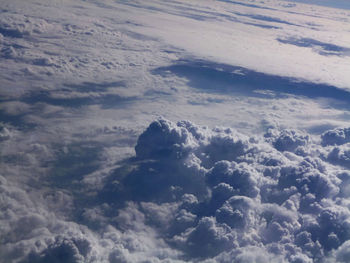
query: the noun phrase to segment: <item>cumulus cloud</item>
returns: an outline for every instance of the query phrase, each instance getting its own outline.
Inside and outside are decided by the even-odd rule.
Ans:
[[[346,145],[337,146],[332,149],[329,153],[327,157],[328,161],[332,163],[340,165],[344,167],[349,168],[350,166],[350,144],[344,144]]]
[[[350,242],[348,241],[344,242],[337,250],[335,250],[333,257],[329,259],[329,262],[339,262],[344,263],[349,261],[350,255]]]
[[[219,262],[273,262],[271,258],[277,262],[320,262],[325,255],[329,257],[350,239],[348,209],[341,200],[348,191],[345,185],[349,180],[346,172],[333,165],[324,155],[325,148],[307,134],[292,130],[269,131],[263,138],[250,138],[230,129],[200,127],[188,121],[174,123],[163,118],[151,123],[140,137],[136,146],[136,158],[137,168],[119,180],[119,190],[113,190],[106,185],[110,197],[114,196],[120,200],[143,202],[135,211],[139,211],[144,219],[143,224],[153,227],[169,246],[182,252],[185,260],[211,260]],[[128,222],[136,220],[128,217],[132,214],[123,212],[119,217],[119,221]],[[123,188],[128,194],[120,195]],[[108,202],[116,203],[109,198]]]
[[[55,241],[51,244],[42,252],[39,255],[34,253],[29,255],[27,262],[38,262],[36,263],[45,262],[64,262],[75,263],[86,262],[88,261],[87,257],[91,249],[91,246],[88,240],[82,239],[77,239],[75,238],[71,239],[67,239],[63,237],[58,236]]]
[[[322,139],[322,145],[326,146],[329,145],[342,145],[350,142],[350,128],[338,128],[336,129],[330,130],[323,133],[321,137]]]
[[[287,151],[292,152],[296,151],[298,147],[307,145],[308,141],[310,140],[308,135],[307,134],[303,134],[297,131],[293,130],[282,130],[281,132],[277,131],[274,132],[278,134],[273,134],[273,131],[271,131],[265,135],[266,138],[271,137],[272,137],[273,144],[276,149],[280,151]]]
[[[62,260],[66,262],[94,262],[97,258],[99,248],[96,244],[95,239],[91,231],[82,225],[66,220],[58,213],[54,214],[55,208],[51,206],[49,212],[45,206],[45,202],[40,202],[40,200],[17,185],[0,176],[0,191],[1,205],[3,213],[0,218],[1,226],[2,240],[0,246],[1,262],[62,262]],[[69,197],[64,197],[64,193],[56,192],[56,200],[50,200],[57,203],[59,210],[64,206],[68,207],[71,200]],[[59,199],[65,199],[62,203],[58,205]],[[50,199],[49,194],[45,193],[46,197]]]
[[[53,218],[42,206],[36,207],[32,202],[32,197],[2,178],[2,197],[7,207],[3,220],[7,238],[1,249],[6,258],[20,260],[24,262],[55,262],[61,260],[68,262],[140,262],[147,257],[148,262],[187,261],[230,262],[321,262],[325,258],[331,262],[346,262],[350,237],[350,215],[348,202],[350,178],[347,171],[336,165],[330,157],[335,149],[344,145],[326,146],[307,134],[290,130],[269,131],[264,137],[249,137],[230,129],[201,127],[187,121],[174,122],[161,118],[151,123],[139,137],[135,148],[136,156],[127,162],[124,169],[118,169],[105,175],[100,182],[104,186],[96,190],[95,201],[83,209],[80,219],[73,222]],[[15,253],[19,249],[23,252],[19,255]]]

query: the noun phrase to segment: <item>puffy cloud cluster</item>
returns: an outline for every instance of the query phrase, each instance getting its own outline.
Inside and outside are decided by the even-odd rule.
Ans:
[[[130,173],[119,182],[125,194],[119,196],[135,202],[145,201],[158,204],[158,208],[143,207],[142,211],[146,214],[166,214],[163,224],[151,216],[149,222],[159,228],[159,232],[169,245],[182,251],[185,259],[199,260],[210,259],[219,262],[288,262],[320,262],[338,260],[348,253],[346,243],[350,238],[350,213],[347,202],[349,179],[348,172],[340,166],[346,166],[347,150],[340,151],[338,145],[346,140],[346,130],[334,130],[323,133],[321,145],[307,134],[292,130],[269,130],[263,138],[250,138],[230,129],[199,127],[187,121],[175,123],[161,119],[152,123],[139,138],[136,148],[137,169]],[[334,159],[343,162],[337,164]]]
[[[318,263],[348,262],[350,251],[350,177],[345,160],[346,150],[340,152],[348,143],[328,143],[338,136],[347,132],[338,129],[324,133],[320,139],[298,131],[288,130],[270,130],[261,138],[245,136],[232,129],[200,127],[188,121],[173,122],[163,119],[152,122],[140,136],[135,148],[136,156],[126,161],[123,167],[118,168],[102,178],[103,186],[97,189],[92,201],[80,202],[76,213],[75,217],[62,216],[54,218],[61,213],[56,212],[70,202],[74,210],[73,198],[63,193],[37,205],[38,201],[23,190],[14,187],[2,177],[0,188],[5,211],[2,215],[2,230],[5,234],[0,249],[5,258],[14,262],[189,262],[239,262]],[[60,203],[48,209],[42,204]],[[82,191],[79,199],[87,198]]]
[[[327,146],[327,160],[331,163],[342,166],[346,168],[350,168],[350,128],[340,128],[332,130],[323,133],[321,137],[323,146]]]
[[[39,34],[47,30],[50,26],[45,20],[38,18],[27,17],[27,16],[20,14],[16,14],[9,12],[4,12],[0,20],[0,34],[5,37],[16,38],[22,38],[30,35],[34,33],[38,33]]]
[[[12,183],[4,177],[0,175],[0,201],[2,212],[0,216],[1,230],[1,239],[0,246],[1,262],[62,262],[94,262],[97,258],[97,248],[95,239],[92,233],[88,228],[73,222],[57,218],[58,212],[55,216],[55,207],[46,208],[40,198],[31,195],[24,189]],[[67,195],[62,192],[57,192],[54,194],[46,194],[46,198],[60,209],[67,209],[71,200]]]
[[[329,145],[342,145],[350,142],[350,128],[340,128],[332,130],[326,132],[322,134],[322,145],[326,146]]]

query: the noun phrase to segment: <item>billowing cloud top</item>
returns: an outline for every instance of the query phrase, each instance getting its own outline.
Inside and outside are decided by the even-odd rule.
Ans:
[[[345,141],[334,144],[333,137],[348,131],[338,129],[326,132],[321,136],[322,140],[312,140],[309,135],[293,130],[271,130],[262,137],[247,137],[232,129],[200,127],[188,121],[172,122],[165,119],[157,119],[139,137],[136,147],[136,156],[124,164],[125,168],[116,170],[106,177],[92,204],[85,206],[83,214],[72,222],[55,219],[39,210],[35,212],[24,207],[23,200],[27,199],[26,193],[11,186],[3,177],[1,183],[2,199],[7,208],[2,220],[6,222],[12,217],[11,224],[3,227],[9,231],[2,249],[3,255],[10,260],[23,258],[20,262],[128,262],[159,262],[297,262],[347,262],[350,251],[350,225],[349,198],[350,173],[345,169],[349,164],[347,157],[349,144]],[[27,207],[36,208],[25,200]],[[15,253],[22,246],[22,254]]]

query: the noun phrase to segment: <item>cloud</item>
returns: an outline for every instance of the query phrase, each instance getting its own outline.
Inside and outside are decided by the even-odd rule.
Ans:
[[[9,139],[12,135],[11,131],[7,128],[4,126],[0,126],[0,141],[3,141]]]
[[[235,195],[242,195],[251,197],[255,197],[258,195],[259,191],[256,185],[257,185],[256,179],[258,175],[256,174],[256,170],[252,169],[246,164],[238,164],[234,162],[224,161],[219,161],[214,164],[213,169],[210,169],[206,176],[208,184],[214,186],[224,183],[230,185],[232,188],[232,193],[235,193]]]
[[[50,262],[63,262],[61,261],[72,263],[80,263],[89,261],[88,256],[91,250],[91,246],[88,240],[82,239],[78,239],[74,238],[72,239],[68,239],[58,236],[54,243],[49,245],[47,249],[40,253],[40,255],[34,254],[34,253],[29,255],[27,262],[35,262],[39,263]]]
[[[317,262],[326,255],[330,255],[350,238],[348,227],[350,216],[347,208],[335,201],[343,198],[347,192],[345,184],[348,179],[345,172],[335,172],[338,168],[323,158],[324,147],[316,140],[312,140],[308,134],[293,130],[270,131],[262,138],[249,138],[231,129],[199,127],[188,121],[173,122],[163,119],[159,119],[151,124],[140,136],[136,148],[136,169],[119,180],[119,188],[115,190],[110,188],[109,197],[114,195],[117,200],[105,199],[113,204],[131,199],[135,202],[140,202],[141,206],[134,206],[133,212],[126,210],[120,211],[117,221],[126,229],[137,227],[154,229],[169,246],[182,252],[186,260],[194,259],[198,260],[211,259],[215,262],[225,262],[233,259],[239,262],[267,262],[274,257],[276,262]],[[140,223],[129,225],[121,222],[135,222],[136,218],[142,219]],[[249,247],[256,248],[256,253],[249,253]],[[124,191],[129,194],[119,194]]]
[[[180,236],[175,236],[174,241],[177,245],[181,247],[191,256],[201,258],[212,257],[227,249],[230,249],[236,246],[235,241],[235,233],[230,231],[230,229],[227,225],[223,224],[218,224],[214,217],[202,217],[195,228],[190,228]]]
[[[310,139],[308,135],[292,130],[282,130],[278,136],[274,138],[273,139],[273,144],[276,149],[280,151],[285,151],[294,152],[298,147],[307,145]],[[266,134],[265,137],[269,137],[269,134]]]
[[[328,161],[334,164],[341,165],[341,166],[349,168],[350,166],[350,148],[349,150],[350,145],[348,144],[344,144],[346,145],[337,146],[332,149],[329,153],[327,157]]]
[[[347,262],[350,256],[350,242],[348,241],[347,241],[334,252],[334,258],[329,260],[331,261],[329,262],[341,262],[343,263]]]
[[[342,145],[347,143],[350,142],[350,129],[348,128],[338,128],[336,129],[330,130],[323,133],[321,137],[322,139],[322,145],[326,146],[329,145]]]
[[[170,156],[180,159],[186,156],[188,151],[195,146],[192,137],[192,133],[187,130],[186,127],[182,127],[179,125],[175,125],[167,120],[159,119],[161,120],[152,123],[143,134],[139,137],[138,142],[135,148],[136,154],[137,157],[143,159],[155,158],[156,159],[166,158]]]
[[[3,219],[6,240],[1,250],[6,259],[22,262],[40,262],[64,260],[68,262],[140,262],[146,258],[151,262],[184,261],[247,262],[318,262],[324,257],[341,260],[347,256],[347,242],[350,238],[350,214],[347,207],[349,177],[346,171],[333,164],[326,154],[339,146],[323,146],[321,140],[313,139],[308,134],[293,130],[271,130],[264,136],[248,137],[232,129],[200,127],[188,121],[174,122],[161,118],[151,123],[139,137],[135,148],[136,156],[125,162],[124,167],[106,173],[99,182],[102,186],[95,189],[94,200],[80,207],[72,202],[76,197],[57,192],[41,193],[46,197],[45,202],[23,190],[3,177],[1,192],[7,210]],[[81,215],[72,222],[68,221],[62,207],[71,202],[71,208],[82,211]],[[82,191],[80,200],[89,200]],[[52,201],[58,205],[46,208]],[[18,248],[22,253],[16,255]]]
[[[61,210],[64,206],[68,209],[71,199],[58,191],[55,199],[51,199],[47,192],[47,202],[50,206],[52,201],[56,203],[56,209],[52,205],[49,212],[44,203],[34,195],[28,193],[17,185],[8,181],[4,177],[0,176],[0,192],[1,204],[3,208],[3,213],[0,219],[2,227],[1,231],[4,238],[0,246],[0,250],[3,262],[59,262],[64,259],[67,262],[95,262],[98,248],[95,243],[95,239],[90,231],[84,226],[64,220],[60,213],[53,213],[57,208]],[[58,204],[60,198],[63,199],[61,204]]]
[[[0,76],[1,80],[0,137],[0,206],[2,210],[0,217],[0,261],[17,263],[42,262],[153,262],[277,262],[296,263],[345,262],[349,251],[349,203],[350,189],[348,128],[323,131],[346,124],[348,118],[347,61],[344,57],[348,52],[344,23],[348,14],[337,11],[286,4],[277,0],[247,3],[243,1],[149,1],[145,3],[67,0],[59,4],[5,0],[0,19]],[[149,122],[161,114],[170,119],[187,119],[192,120],[175,122],[162,118]],[[212,127],[223,124],[232,128]]]

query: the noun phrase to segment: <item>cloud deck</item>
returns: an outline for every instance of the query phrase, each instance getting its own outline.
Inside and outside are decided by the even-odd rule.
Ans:
[[[0,262],[37,263],[50,262],[234,262],[319,263],[348,262],[350,257],[350,173],[349,82],[349,11],[279,0],[253,1],[156,1],[119,1],[101,0],[75,1],[4,0],[0,9]]]

